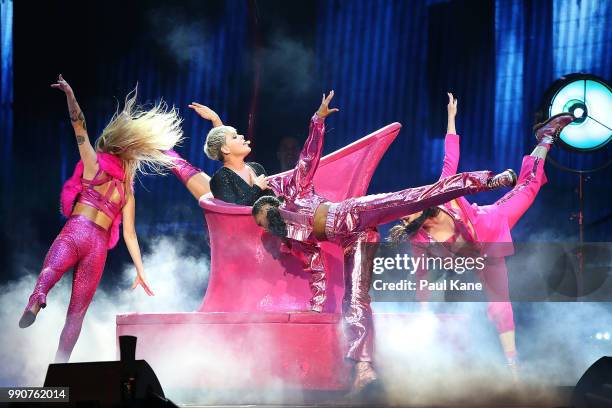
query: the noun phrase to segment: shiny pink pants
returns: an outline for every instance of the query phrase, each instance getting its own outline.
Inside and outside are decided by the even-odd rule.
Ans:
[[[489,216],[499,216],[501,221],[506,217],[510,230],[531,206],[544,182],[544,160],[533,156],[524,156],[520,173],[515,187],[489,208],[493,210]],[[483,282],[489,299],[509,299],[509,294],[507,270],[504,259],[489,259],[486,267],[479,277]],[[499,334],[515,329],[512,307],[510,301],[490,301],[487,307],[487,316],[495,325]]]
[[[46,294],[70,268],[74,267],[71,297],[67,312],[65,324],[61,334],[55,362],[67,362],[80,333],[84,317],[100,281],[106,260],[109,232],[83,216],[77,215],[69,218],[60,233],[51,246],[44,261],[42,270],[38,278],[30,302],[40,297],[46,301]]]
[[[408,215],[462,196],[488,190],[487,182],[493,173],[486,171],[480,172],[460,173],[441,180],[431,185],[406,189],[401,191],[354,198],[330,205],[326,222],[326,235],[329,240],[340,245],[344,251],[344,268],[345,294],[343,300],[343,315],[346,329],[348,348],[346,358],[356,361],[372,361],[373,353],[373,326],[369,292],[373,268],[372,263],[376,248],[374,244],[380,240],[375,228],[379,225],[387,223]]]

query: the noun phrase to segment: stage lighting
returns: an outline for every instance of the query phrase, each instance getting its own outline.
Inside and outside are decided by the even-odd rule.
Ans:
[[[603,338],[603,334],[599,332],[597,334],[596,332],[595,338],[598,340],[602,340]]]
[[[570,74],[559,79],[548,90],[545,98],[543,114],[548,117],[563,112],[571,112],[577,119],[560,133],[560,138],[564,146],[573,150],[586,152],[600,149],[607,145],[612,139],[612,87],[604,80],[591,74]]]
[[[609,332],[605,332],[603,335],[603,339],[606,340],[610,340],[610,334]]]

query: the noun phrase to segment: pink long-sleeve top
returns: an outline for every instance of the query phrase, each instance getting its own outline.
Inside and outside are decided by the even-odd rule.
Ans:
[[[282,217],[287,225],[287,238],[299,241],[315,241],[313,236],[314,216],[316,210],[320,204],[329,200],[315,193],[313,179],[322,155],[325,128],[324,119],[315,114],[310,121],[309,135],[300,154],[299,159],[294,171],[282,177],[272,178],[269,182],[269,187],[278,196],[285,199],[279,208]]]

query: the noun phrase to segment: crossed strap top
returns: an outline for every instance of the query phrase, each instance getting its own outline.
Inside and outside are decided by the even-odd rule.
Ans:
[[[83,188],[80,194],[77,202],[91,206],[101,211],[111,219],[113,220],[121,211],[126,202],[125,193],[125,188],[122,181],[109,175],[99,167],[94,177],[90,180],[81,177]],[[110,182],[110,183],[104,194],[96,190],[94,187],[103,185]],[[120,199],[119,202],[112,201],[111,197],[115,191],[118,191]]]

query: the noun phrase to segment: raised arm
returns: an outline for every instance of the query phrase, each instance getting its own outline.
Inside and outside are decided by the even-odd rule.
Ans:
[[[457,172],[460,154],[459,149],[459,136],[456,134],[455,119],[457,112],[457,99],[450,93],[448,93],[449,102],[447,106],[448,119],[447,124],[447,133],[445,139],[445,153],[442,172],[440,179],[456,174]]]
[[[326,117],[340,109],[328,107],[334,95],[333,89],[327,96],[323,95],[320,107],[311,119],[308,137],[301,152],[295,169],[291,177],[287,179],[276,178],[273,182],[285,182],[296,187],[293,189],[287,189],[286,186],[276,186],[270,181],[271,188],[276,191],[293,190],[298,195],[306,189],[312,186],[312,181],[320,160],[322,154],[325,128],[324,121]]]
[[[137,275],[132,286],[133,289],[140,285],[150,297],[154,295],[145,280],[144,270],[138,241],[135,229],[135,202],[133,194],[130,192],[126,194],[127,201],[122,211],[123,221],[123,236],[129,253],[136,268]]]
[[[69,84],[63,78],[60,73],[56,83],[52,84],[51,87],[63,91],[66,95],[70,119],[75,133],[77,143],[79,150],[80,156],[84,166],[84,178],[93,178],[98,169],[96,153],[89,139],[84,115],[77,102],[73,91]]]
[[[217,113],[208,107],[204,105],[200,104],[196,102],[193,102],[187,106],[192,109],[201,117],[206,120],[211,121],[213,127],[223,126],[223,124],[220,118]]]

